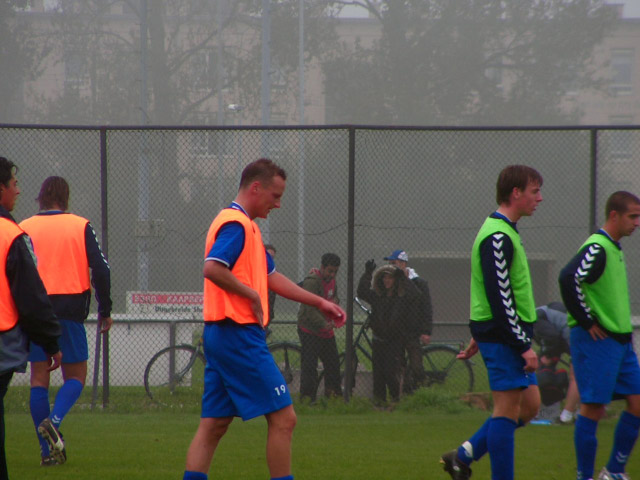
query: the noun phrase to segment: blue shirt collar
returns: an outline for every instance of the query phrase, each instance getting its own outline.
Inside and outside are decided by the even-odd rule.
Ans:
[[[501,219],[508,223],[516,232],[518,232],[517,228],[517,224],[513,222],[507,217],[499,212],[496,211],[491,214],[491,217]]]
[[[621,250],[622,250],[620,242],[618,242],[612,239],[612,237],[602,228],[600,228],[597,233],[605,236]]]
[[[233,209],[242,211],[248,218],[249,216],[245,209],[238,203],[234,201],[232,201],[229,207]]]

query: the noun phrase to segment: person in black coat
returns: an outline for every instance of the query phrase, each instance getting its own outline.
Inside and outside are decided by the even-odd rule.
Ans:
[[[373,380],[373,390],[374,400],[378,403],[386,403],[388,390],[391,401],[395,402],[399,400],[400,392],[400,380],[404,363],[404,340],[406,331],[410,327],[412,319],[416,318],[420,297],[417,289],[402,270],[392,265],[385,265],[377,269],[374,260],[368,260],[365,265],[365,271],[360,279],[357,290],[357,296],[368,302],[371,307],[371,327],[373,335],[372,348]]]

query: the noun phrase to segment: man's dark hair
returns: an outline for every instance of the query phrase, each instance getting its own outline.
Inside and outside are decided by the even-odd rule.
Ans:
[[[337,254],[333,253],[326,253],[322,255],[321,260],[321,265],[324,267],[328,266],[332,266],[339,267],[341,262],[340,258]]]
[[[275,176],[279,176],[284,180],[286,180],[286,171],[272,161],[266,158],[260,158],[246,166],[241,174],[240,187],[241,188],[247,187],[256,180],[268,185]]]
[[[613,211],[620,213],[625,213],[628,209],[630,204],[635,204],[640,205],[640,199],[635,195],[627,191],[617,191],[611,194],[606,203],[605,210],[605,218],[609,218],[610,213]]]
[[[517,188],[524,191],[529,183],[533,183],[542,186],[543,182],[543,178],[538,171],[531,167],[523,165],[511,165],[504,168],[500,173],[497,181],[496,190],[496,198],[498,205],[509,202],[510,196],[514,188]]]
[[[63,177],[55,176],[47,177],[42,184],[38,197],[35,199],[39,202],[40,210],[46,210],[58,207],[65,211],[68,209],[69,194],[70,192],[69,186],[67,182]]]
[[[17,173],[18,168],[13,162],[9,160],[5,157],[0,157],[0,183],[8,187],[9,186],[9,182],[13,176]]]

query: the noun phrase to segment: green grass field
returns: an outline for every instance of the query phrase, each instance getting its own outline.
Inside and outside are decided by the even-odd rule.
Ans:
[[[347,406],[340,401],[315,406],[297,405],[298,421],[293,444],[293,472],[298,479],[382,479],[449,479],[438,463],[440,454],[455,447],[475,431],[489,414],[465,406],[453,399],[423,391],[403,401],[394,411],[376,411],[367,401],[357,399]],[[64,421],[62,430],[67,444],[68,462],[62,466],[43,468],[39,466],[39,452],[30,416],[15,404],[7,414],[7,453],[11,479],[176,479],[182,477],[185,454],[198,423],[198,414],[163,410],[144,410],[128,413],[86,412],[77,407]],[[571,479],[575,477],[575,462],[573,454],[573,428],[564,426],[531,426],[516,432],[516,476],[519,480],[538,479]],[[266,423],[262,418],[247,422],[235,421],[217,451],[210,478],[245,479],[268,479],[265,458]],[[601,422],[598,433],[600,444],[597,469],[606,462],[616,420],[609,418]],[[473,466],[475,479],[489,478],[489,462],[487,457]],[[639,452],[634,452],[627,471],[632,478],[640,478]],[[620,410],[617,404],[612,411]]]

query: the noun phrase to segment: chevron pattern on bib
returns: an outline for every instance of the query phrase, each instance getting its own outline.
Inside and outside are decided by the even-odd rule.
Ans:
[[[509,277],[509,271],[507,267],[507,262],[504,254],[503,247],[505,234],[501,233],[494,233],[491,240],[493,249],[494,260],[500,293],[502,298],[502,303],[512,331],[518,339],[524,342],[531,342],[519,323],[520,319],[516,312],[515,303]]]

